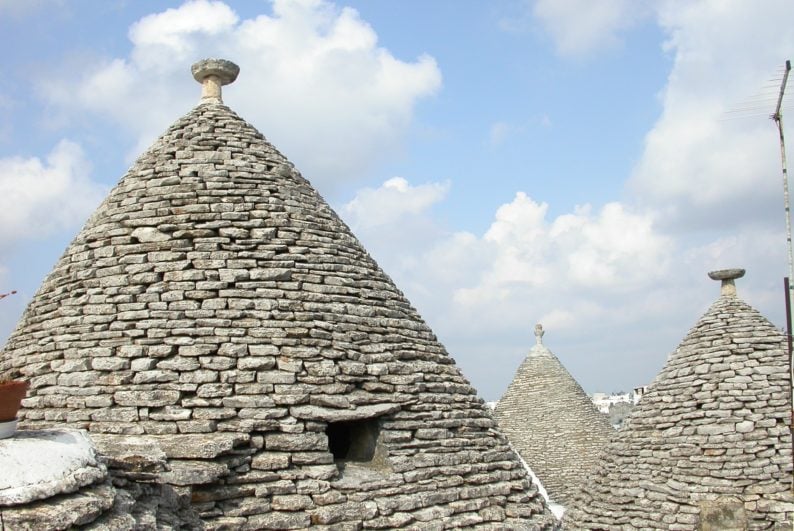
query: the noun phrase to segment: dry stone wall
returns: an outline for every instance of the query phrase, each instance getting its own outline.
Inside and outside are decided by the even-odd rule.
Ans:
[[[566,529],[662,529],[669,530],[722,529],[791,529],[794,501],[791,494],[792,462],[790,391],[788,361],[784,337],[771,323],[735,295],[728,294],[716,301],[673,353],[628,420],[628,426],[617,433],[603,459],[564,517]]]
[[[563,505],[572,501],[573,495],[586,479],[586,475],[597,463],[613,431],[606,417],[598,412],[584,391],[551,351],[540,342],[543,332],[539,324],[535,331],[539,339],[518,368],[513,380],[495,409],[494,414],[502,431],[544,485],[551,499]]]
[[[482,402],[418,314],[314,189],[264,137],[217,100],[207,100],[175,123],[128,171],[68,248],[34,298],[0,356],[0,373],[21,376],[32,384],[20,416],[22,426],[30,430],[65,424],[86,429],[99,438],[109,452],[135,444],[164,455],[165,470],[148,472],[187,498],[207,529],[288,529],[345,526],[385,529],[412,527],[435,529],[462,527],[538,529],[553,525],[553,518]]]

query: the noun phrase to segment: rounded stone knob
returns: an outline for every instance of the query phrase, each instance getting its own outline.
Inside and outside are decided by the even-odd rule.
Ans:
[[[202,84],[202,101],[211,101],[222,102],[222,92],[221,87],[235,81],[238,75],[240,70],[239,66],[232,62],[224,59],[218,59],[210,58],[195,62],[190,69],[195,80]]]
[[[725,269],[712,271],[707,274],[712,279],[721,281],[721,296],[736,296],[735,280],[744,276],[746,270],[739,268],[734,268],[730,269]]]

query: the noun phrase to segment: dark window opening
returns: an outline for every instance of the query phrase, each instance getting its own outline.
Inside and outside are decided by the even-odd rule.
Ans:
[[[336,462],[351,462],[368,463],[372,462],[376,455],[376,451],[378,447],[379,425],[376,419],[329,423],[326,428],[329,444],[329,448]]]

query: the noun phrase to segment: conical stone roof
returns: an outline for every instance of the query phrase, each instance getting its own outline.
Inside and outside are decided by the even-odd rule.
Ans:
[[[521,364],[506,392],[496,406],[494,414],[502,431],[544,485],[551,499],[563,505],[570,502],[574,493],[584,481],[587,473],[594,466],[613,432],[606,416],[597,411],[591,400],[554,354],[542,342],[544,331],[539,323],[535,328],[536,343]]]
[[[744,270],[722,270],[709,275],[723,282],[722,294],[679,345],[633,411],[627,426],[616,434],[600,466],[593,472],[565,517],[566,529],[654,529],[677,530],[790,529],[794,506],[791,494],[792,469],[791,414],[788,359],[785,336],[757,311],[736,296],[734,281]]]
[[[338,524],[354,528],[542,528],[554,520],[481,400],[420,316],[316,191],[262,135],[221,102],[220,87],[237,77],[227,62],[210,60],[194,67],[194,75],[205,85],[202,102],[170,127],[132,166],[68,247],[28,307],[0,356],[0,374],[20,375],[32,384],[19,419],[25,429],[65,424],[89,430],[102,447],[148,447],[166,455],[170,472],[132,475],[172,485],[176,496],[189,500],[208,529],[287,529]]]

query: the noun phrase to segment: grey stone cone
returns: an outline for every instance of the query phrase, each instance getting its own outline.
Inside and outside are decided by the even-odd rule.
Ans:
[[[507,390],[495,408],[494,414],[502,431],[544,485],[551,499],[564,505],[571,501],[574,493],[585,481],[587,472],[595,466],[613,431],[606,416],[597,411],[589,397],[556,357],[542,342],[544,331],[538,324],[535,329],[536,343],[521,364]]]
[[[672,354],[629,418],[628,426],[616,433],[600,465],[594,470],[564,517],[566,529],[790,529],[794,507],[791,490],[792,470],[791,411],[788,360],[784,335],[750,306],[733,294],[720,297],[697,323]],[[735,273],[715,275],[723,282],[737,278]]]
[[[134,477],[169,487],[207,529],[295,529],[316,526],[385,529],[428,526],[539,529],[553,525],[553,518],[481,399],[421,317],[307,180],[259,132],[218,101],[199,105],[177,121],[132,166],[74,239],[32,300],[0,356],[0,374],[16,374],[32,383],[19,420],[26,429],[65,425],[87,429],[122,468],[137,455],[164,456]]]

